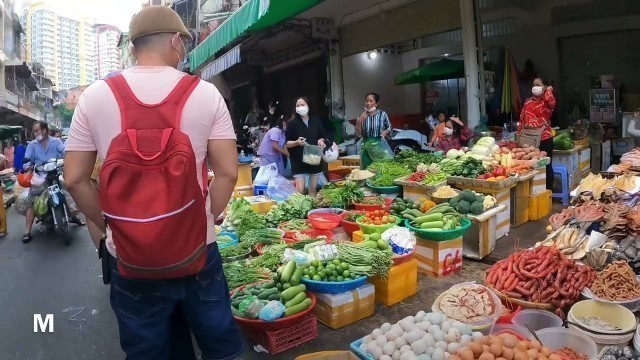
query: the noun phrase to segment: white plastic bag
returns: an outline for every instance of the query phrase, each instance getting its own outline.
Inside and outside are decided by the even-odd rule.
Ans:
[[[279,201],[283,201],[296,192],[296,188],[290,181],[283,177],[277,174],[277,169],[276,171],[276,175],[267,181],[267,195],[274,200]]]
[[[18,197],[16,201],[15,206],[16,210],[20,215],[25,216],[26,214],[27,209],[32,205],[31,203],[31,199],[29,196],[29,191],[25,189]]]
[[[276,163],[273,163],[260,167],[256,176],[254,180],[254,185],[267,185],[272,178],[279,176],[278,169]]]
[[[416,238],[413,232],[407,228],[395,226],[385,231],[381,234],[381,238],[389,243],[392,249],[395,254],[403,255],[414,251],[416,243]]]

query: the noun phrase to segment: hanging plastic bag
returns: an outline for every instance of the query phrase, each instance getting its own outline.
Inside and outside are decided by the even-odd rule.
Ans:
[[[303,162],[309,165],[319,165],[321,162],[323,153],[322,149],[318,146],[306,144],[303,150]]]
[[[254,180],[254,185],[267,185],[272,178],[279,176],[278,169],[276,163],[273,163],[260,167],[256,176]]]
[[[49,193],[48,191],[44,191],[39,195],[35,197],[33,206],[35,215],[39,218],[45,216],[48,211],[48,207]]]
[[[364,151],[366,151],[370,159],[373,161],[391,160],[395,157],[393,151],[385,139],[374,139],[366,142],[363,146]]]
[[[30,196],[29,195],[29,191],[25,189],[18,197],[15,204],[15,207],[18,213],[23,216],[26,216],[26,212],[29,207],[32,206],[32,200]]]
[[[272,300],[267,303],[259,312],[258,319],[270,322],[279,319],[284,313],[285,307],[280,301]]]
[[[283,201],[296,192],[295,186],[288,180],[280,175],[276,175],[269,180],[268,183],[266,192],[269,197],[274,200],[279,201]]]

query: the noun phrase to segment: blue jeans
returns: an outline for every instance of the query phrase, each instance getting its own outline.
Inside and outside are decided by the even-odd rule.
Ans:
[[[126,360],[188,360],[195,359],[190,333],[193,333],[201,351],[203,360],[230,360],[239,358],[243,350],[242,336],[232,314],[228,286],[223,273],[222,262],[216,243],[208,245],[208,263],[197,275],[178,279],[162,280],[144,280],[123,278],[119,275],[115,258],[111,258],[111,284],[110,301],[118,322],[121,346],[126,355]]]

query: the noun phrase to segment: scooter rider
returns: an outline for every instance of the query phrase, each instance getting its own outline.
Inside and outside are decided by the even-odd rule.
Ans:
[[[34,138],[27,146],[24,159],[23,168],[30,171],[35,166],[41,165],[52,159],[60,159],[64,158],[65,152],[65,146],[61,139],[49,136],[49,128],[47,123],[43,121],[38,121],[33,126],[32,131]],[[26,231],[22,239],[23,244],[29,243],[33,238],[31,233],[35,217],[34,208],[31,206],[26,210]],[[33,196],[40,194],[45,189],[41,188],[29,188],[30,203],[32,204]],[[80,226],[86,225],[76,215],[70,221]]]

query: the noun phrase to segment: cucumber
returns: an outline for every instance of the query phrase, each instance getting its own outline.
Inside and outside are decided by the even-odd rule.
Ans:
[[[290,281],[291,278],[296,268],[296,262],[292,260],[287,263],[281,275],[281,281],[285,283]]]
[[[277,293],[273,294],[268,297],[268,300],[277,300],[279,301],[281,299],[281,295],[278,291]]]
[[[285,309],[284,317],[294,315],[303,311],[307,309],[311,306],[312,302],[313,301],[309,298],[308,298],[296,305]]]
[[[278,282],[276,285],[276,288],[280,291],[284,290],[283,287],[282,283]]]
[[[415,220],[416,223],[421,224],[427,222],[442,221],[444,216],[442,213],[435,213],[431,214],[418,217]]]
[[[298,293],[306,291],[306,287],[304,284],[302,284],[288,288],[281,293],[281,296],[284,301],[288,301],[294,298]]]
[[[303,272],[304,268],[301,266],[297,266],[290,280],[290,284],[293,286],[300,284],[303,274],[304,276]]]
[[[252,294],[250,295],[254,295],[256,296],[261,294],[261,291],[258,289],[254,288],[248,291]]]
[[[266,299],[270,296],[278,292],[278,289],[276,288],[273,288],[265,290],[258,295],[258,299],[262,300]]]
[[[237,308],[242,301],[243,300],[235,300],[231,302],[232,308]]]
[[[282,290],[285,290],[291,287],[291,284],[289,283],[284,283],[282,286]]]
[[[242,292],[244,295],[249,296],[253,294],[246,289],[243,289]]]
[[[240,314],[239,310],[232,306],[231,308],[232,314],[239,317],[243,317],[241,313]]]
[[[263,283],[261,288],[264,289],[270,289],[275,287],[276,285],[277,284],[273,281],[265,283]]]
[[[300,292],[292,299],[286,302],[285,305],[286,308],[289,308],[298,304],[302,302],[307,298],[306,293],[302,292]]]
[[[444,222],[442,221],[431,221],[429,222],[424,222],[420,224],[420,228],[423,229],[442,229],[444,226]]]

